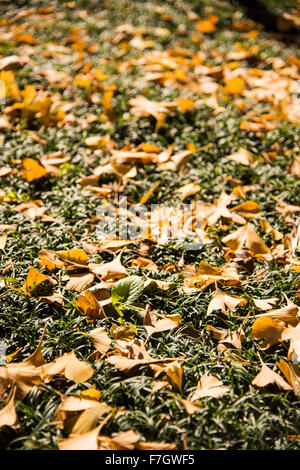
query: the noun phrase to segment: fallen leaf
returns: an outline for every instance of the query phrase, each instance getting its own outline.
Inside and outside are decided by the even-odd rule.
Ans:
[[[226,386],[224,386],[222,381],[213,376],[209,375],[203,375],[198,382],[197,387],[191,398],[191,401],[197,401],[199,398],[210,397],[218,398],[229,392],[231,390]]]
[[[252,337],[255,339],[262,340],[259,345],[261,349],[267,349],[273,345],[278,343],[281,339],[282,331],[283,333],[284,327],[280,323],[269,317],[264,317],[262,318],[258,318],[254,323],[252,327]]]
[[[271,369],[265,364],[262,364],[261,370],[260,371],[256,377],[252,380],[252,385],[253,385],[259,388],[264,388],[276,384],[280,389],[285,390],[292,390],[292,388],[279,374],[275,372]]]
[[[48,173],[46,169],[35,160],[31,158],[25,158],[22,162],[24,169],[20,170],[23,177],[26,181],[31,182],[44,176]]]
[[[261,160],[261,158],[242,147],[240,147],[238,151],[232,154],[227,156],[228,159],[235,161],[235,162],[246,166],[250,166],[253,167],[257,165]]]
[[[83,334],[89,338],[92,342],[97,351],[99,351],[102,355],[106,354],[109,349],[110,349],[111,343],[112,342],[105,330],[105,328],[101,327],[91,331],[88,333],[81,333]]]
[[[253,227],[249,222],[236,231],[222,239],[222,242],[227,246],[233,250],[241,250],[244,245],[251,251],[256,255],[269,254],[270,250],[260,237],[258,236]]]
[[[114,260],[108,263],[100,264],[91,263],[89,266],[90,271],[95,274],[100,276],[103,281],[119,279],[126,277],[128,274],[126,269],[121,263],[121,254],[119,254]]]
[[[213,297],[208,306],[207,313],[208,315],[212,313],[213,311],[218,310],[222,310],[225,314],[226,312],[226,306],[232,313],[236,308],[238,306],[244,305],[248,302],[247,301],[241,297],[237,296],[228,295],[222,291],[216,286],[216,291]]]
[[[15,408],[15,403],[16,387],[13,387],[11,391],[10,396],[7,403],[4,407],[0,409],[0,429],[4,426],[16,427],[18,424],[18,420]]]

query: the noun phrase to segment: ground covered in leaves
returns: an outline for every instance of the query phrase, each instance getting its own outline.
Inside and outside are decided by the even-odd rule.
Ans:
[[[0,78],[1,82],[0,149],[0,448],[7,449],[299,449],[300,336],[299,315],[300,190],[299,186],[300,60],[297,48],[254,23],[235,2],[217,0],[148,2],[119,0],[99,2],[33,2],[5,2],[0,23]],[[296,19],[300,12],[294,1],[291,12]]]

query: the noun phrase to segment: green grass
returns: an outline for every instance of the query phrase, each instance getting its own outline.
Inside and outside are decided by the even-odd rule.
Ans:
[[[243,11],[236,9],[227,1],[178,2],[166,1],[163,6],[172,19],[166,20],[152,8],[163,3],[155,0],[151,2],[117,0],[102,2],[77,2],[78,8],[70,9],[61,2],[50,2],[61,14],[53,29],[52,25],[37,29],[37,51],[43,51],[44,44],[58,39],[63,44],[71,27],[85,27],[90,36],[90,42],[98,46],[97,53],[86,53],[85,61],[97,66],[100,56],[111,61],[104,68],[109,82],[119,86],[112,103],[117,117],[108,131],[120,149],[127,144],[152,143],[164,148],[176,141],[175,151],[184,150],[187,143],[193,143],[198,147],[211,143],[210,148],[191,157],[184,175],[158,170],[153,164],[140,167],[136,180],[141,184],[128,183],[123,194],[134,204],[158,181],[162,182],[148,204],[176,203],[179,199],[173,190],[193,180],[200,185],[199,199],[211,202],[220,195],[221,190],[232,191],[224,176],[232,176],[250,185],[264,181],[261,191],[252,191],[249,198],[259,203],[263,214],[272,226],[286,235],[291,229],[276,210],[276,201],[271,195],[290,204],[300,204],[299,178],[287,172],[299,134],[299,126],[283,121],[277,129],[258,137],[253,133],[239,129],[243,114],[229,102],[222,104],[226,110],[215,116],[206,105],[199,105],[192,111],[183,115],[167,116],[165,126],[156,135],[152,118],[128,119],[122,115],[128,112],[128,99],[141,93],[133,84],[141,76],[139,66],[122,74],[117,73],[115,58],[119,48],[107,41],[113,34],[113,27],[126,23],[141,26],[167,28],[172,32],[167,38],[155,37],[156,48],[163,49],[178,45],[197,51],[200,46],[190,41],[190,21],[186,15],[186,8],[194,8],[201,17],[213,12],[220,18],[218,31],[201,42],[201,48],[208,52],[214,48],[224,54],[234,50],[234,42],[239,41],[245,49],[256,43],[260,46],[257,68],[268,69],[266,59],[270,56],[285,58],[298,52],[272,39],[262,30],[256,39],[242,38],[240,33],[229,29],[233,13],[238,18],[243,18]],[[101,432],[110,436],[132,428],[146,441],[175,442],[180,450],[186,441],[189,449],[300,449],[300,441],[288,441],[287,435],[300,433],[299,397],[295,397],[292,392],[284,393],[258,391],[250,384],[260,368],[256,344],[251,338],[252,317],[245,324],[246,341],[240,354],[251,363],[243,364],[222,360],[206,326],[234,329],[241,324],[241,320],[216,313],[208,317],[205,312],[215,288],[211,286],[203,292],[187,295],[179,291],[182,278],[180,272],[172,273],[162,269],[151,274],[152,279],[172,281],[171,293],[144,293],[142,302],[165,314],[180,313],[183,323],[201,330],[201,337],[196,340],[184,335],[180,330],[162,333],[147,341],[148,354],[158,357],[186,357],[183,367],[183,398],[193,391],[200,376],[207,372],[217,377],[230,387],[230,393],[219,399],[205,398],[199,412],[191,416],[164,390],[151,395],[154,379],[150,368],[144,365],[135,376],[124,376],[104,360],[93,362],[95,373],[89,382],[102,391],[102,401],[127,411],[105,425]],[[64,167],[59,178],[52,176],[35,183],[28,183],[18,174],[0,178],[0,186],[13,200],[0,203],[0,224],[18,224],[18,230],[9,235],[5,252],[0,254],[0,274],[11,263],[4,276],[12,284],[21,287],[31,265],[37,266],[38,251],[43,248],[51,250],[65,250],[81,246],[82,241],[97,239],[97,231],[89,222],[90,217],[97,214],[101,201],[80,188],[76,180],[91,173],[103,160],[101,155],[87,161],[89,152],[84,143],[86,136],[107,133],[104,123],[98,121],[83,129],[77,122],[88,113],[102,114],[101,105],[88,102],[84,91],[73,86],[63,97],[80,103],[72,109],[76,124],[68,127],[45,127],[39,134],[47,143],[32,142],[27,129],[39,130],[40,122],[23,123],[4,133],[4,142],[0,148],[0,165],[21,168],[12,162],[27,157],[36,158],[59,149],[72,158]],[[104,325],[109,332],[110,322],[100,319],[93,324],[73,305],[78,294],[63,288],[64,308],[30,298],[7,286],[0,287],[0,338],[8,344],[8,355],[22,347],[14,361],[24,360],[36,347],[44,326],[48,324],[43,344],[43,354],[48,361],[75,348],[78,359],[87,359],[94,349],[88,339],[79,334]],[[0,449],[57,449],[57,440],[65,435],[52,421],[60,402],[58,391],[68,396],[90,386],[57,379],[38,389],[33,389],[23,401],[17,400],[16,407],[21,426],[17,429],[5,428],[0,431]],[[252,298],[281,297],[284,293],[297,303],[298,275],[283,265],[260,260],[256,263],[254,274],[262,268],[269,269],[263,283],[255,281],[244,286],[224,287],[223,291],[248,298],[248,307],[240,307],[237,313],[246,314]],[[185,262],[197,265],[202,259],[215,266],[223,265],[225,260],[220,238],[230,232],[218,232],[218,224],[210,229],[210,243],[185,254]],[[274,150],[280,144],[280,150],[276,161],[269,163],[265,161],[255,168],[244,167],[223,158],[243,146],[257,154]],[[41,200],[58,223],[32,222],[11,210],[18,201]],[[166,245],[153,245],[150,258],[162,268],[167,263],[179,263],[183,246],[171,242]],[[174,87],[166,88],[148,83],[147,98],[154,100],[174,101],[181,93]],[[49,67],[68,72],[75,77],[76,55],[57,67],[55,59],[48,59],[37,53],[34,59],[40,69]],[[19,86],[44,83],[31,66],[27,65],[15,74]],[[137,246],[124,248],[122,261],[130,274],[146,275],[142,270],[132,267],[132,259],[138,257]],[[282,344],[261,353],[264,361],[272,366],[281,358],[286,358],[286,350]],[[42,2],[7,2],[2,16],[14,17],[14,9],[36,8]],[[139,337],[146,340],[146,331],[133,313],[127,320],[137,325]],[[12,42],[7,49],[1,47],[1,55],[17,54],[18,45]],[[108,252],[93,256],[94,262],[109,261],[114,257]],[[132,49],[121,60],[129,60],[140,55],[140,51]],[[258,102],[254,108],[257,113],[267,112],[267,105]],[[257,221],[253,219],[255,230],[268,242]],[[180,36],[178,25],[186,25],[188,34]],[[114,182],[115,177],[105,176],[102,183]],[[80,15],[79,9],[88,8],[87,16]],[[19,23],[30,21],[30,17],[20,18]],[[48,90],[55,93],[55,85],[49,85]],[[217,59],[211,58],[211,64],[217,64]],[[241,61],[241,66],[248,66],[247,61]]]

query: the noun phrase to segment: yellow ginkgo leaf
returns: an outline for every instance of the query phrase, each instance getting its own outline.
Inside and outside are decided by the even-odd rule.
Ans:
[[[31,158],[25,158],[22,162],[24,169],[20,170],[23,177],[26,181],[31,182],[44,176],[48,173],[46,169],[42,166],[35,160]]]
[[[233,77],[226,81],[225,91],[229,94],[240,94],[243,92],[244,88],[244,80],[239,77]]]
[[[267,317],[259,318],[254,322],[252,328],[252,336],[254,339],[263,340],[260,344],[260,349],[266,349],[277,343],[281,340],[281,336],[284,328],[280,323],[275,321],[273,318]]]

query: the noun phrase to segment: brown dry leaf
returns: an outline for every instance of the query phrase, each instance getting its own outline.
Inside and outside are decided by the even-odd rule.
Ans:
[[[76,436],[58,440],[58,446],[59,450],[98,450],[98,436],[100,431],[101,425],[92,430],[86,433]]]
[[[135,449],[135,447],[140,437],[138,434],[131,430],[123,432],[112,438],[105,436],[99,435],[99,450],[131,450]]]
[[[126,277],[128,274],[126,269],[121,263],[121,252],[114,260],[108,263],[101,264],[97,264],[93,263],[88,266],[91,272],[97,275],[100,275],[103,281],[119,279]]]
[[[26,181],[31,182],[44,176],[49,172],[35,160],[31,158],[26,158],[22,160],[22,164],[24,168],[24,169],[20,170],[23,177]]]
[[[5,247],[7,242],[7,233],[5,232],[1,234],[0,235],[0,250],[5,251]]]
[[[300,308],[292,302],[288,301],[288,305],[279,309],[271,310],[263,314],[260,314],[256,316],[256,318],[260,318],[267,317],[271,318],[277,321],[284,322],[293,326],[296,326],[299,322],[299,316]]]
[[[117,251],[121,248],[123,247],[134,243],[134,241],[107,237],[107,238],[104,239],[100,241],[86,242],[82,242],[82,246],[83,246],[85,252],[92,255],[102,251],[113,252]]]
[[[273,307],[274,305],[278,300],[278,298],[259,299],[254,299],[254,298],[252,299],[255,306],[259,309],[264,311],[269,309]]]
[[[44,329],[38,345],[34,352],[26,359],[19,363],[11,363],[9,362],[5,365],[0,367],[0,379],[4,387],[8,387],[10,385],[15,384],[19,393],[24,397],[27,395],[34,386],[38,385],[42,382],[40,366],[42,366],[45,362],[44,358],[41,352],[41,347],[46,328],[46,326]]]
[[[134,339],[130,341],[116,341],[114,346],[115,350],[114,351],[115,354],[109,357],[107,361],[115,367],[119,368],[122,372],[127,373],[132,369],[137,366],[161,362],[166,362],[178,360],[182,360],[182,358],[169,358],[155,359],[150,356],[145,349],[143,341],[139,339]]]
[[[194,183],[189,183],[177,189],[175,192],[181,194],[180,198],[180,202],[183,202],[186,198],[199,192],[201,188],[199,185],[193,182]]]
[[[41,158],[40,161],[47,172],[57,176],[60,174],[59,167],[64,164],[71,160],[71,157],[67,156],[62,152],[61,151],[57,151],[46,155]]]
[[[230,219],[239,224],[243,224],[247,221],[243,217],[230,211],[227,207],[234,200],[236,196],[232,194],[228,194],[223,190],[219,198],[214,200],[214,204],[209,204],[205,203],[203,207],[203,215],[206,219],[209,226],[214,226],[218,220],[222,217],[227,218],[225,219]]]
[[[178,327],[181,321],[181,315],[176,314],[174,315],[168,315],[162,318],[157,317],[154,313],[149,310],[147,310],[144,317],[143,324],[147,332],[149,338],[153,334],[159,332],[167,331],[174,328]]]
[[[255,167],[261,160],[262,162],[262,158],[250,152],[241,146],[238,151],[228,156],[227,157],[227,158],[243,165],[248,166]]]
[[[150,115],[154,117],[158,121],[162,120],[163,115],[168,113],[172,109],[176,109],[177,105],[177,102],[170,103],[166,102],[155,102],[149,100],[143,96],[139,96],[128,101],[131,107],[131,113],[138,117],[146,117]]]
[[[100,417],[110,409],[105,405],[101,406],[100,402],[98,405],[95,401],[95,406],[87,409],[82,412],[76,421],[72,429],[72,435],[76,436],[84,434],[94,429],[97,425]]]
[[[157,450],[161,451],[168,450],[176,450],[177,446],[176,444],[163,443],[159,442],[137,442],[135,446],[135,449],[140,450]]]
[[[166,151],[161,152],[158,156],[158,168],[161,170],[167,170],[176,172],[184,168],[189,159],[190,155],[191,155],[197,151],[197,149],[189,150],[184,150],[172,155],[172,150],[175,145],[171,145]]]
[[[107,353],[111,346],[111,340],[103,327],[101,327],[91,331],[87,334],[85,333],[81,333],[83,334],[89,338],[92,342],[97,351],[98,351],[103,355]]]
[[[290,169],[290,173],[297,176],[299,179],[300,177],[300,157],[295,157],[293,161],[292,165]]]
[[[227,294],[222,291],[216,286],[216,291],[213,297],[208,306],[207,313],[208,315],[217,310],[222,310],[226,314],[226,306],[232,313],[236,308],[237,306],[246,305],[247,301],[241,297]]]
[[[151,368],[154,372],[156,377],[162,373],[166,374],[165,378],[167,378],[171,384],[176,386],[179,391],[182,392],[182,384],[183,370],[180,363],[177,361],[173,361],[173,362],[165,364],[164,363],[160,364],[151,364]]]
[[[72,432],[73,435],[83,434],[95,428],[100,417],[105,413],[111,411],[111,407],[101,402],[96,399],[84,398],[76,396],[68,396],[66,397],[62,397],[62,402],[55,415],[54,419],[55,423],[58,428],[64,428],[65,432]],[[88,389],[81,393],[84,393],[94,389]],[[81,414],[77,414],[81,411]],[[100,392],[98,392],[99,396]]]
[[[245,246],[256,255],[263,255],[267,254],[271,251],[259,236],[258,236],[253,227],[250,223],[246,223],[243,227],[239,228],[238,230],[227,236],[222,239],[222,242],[232,250],[241,250]]]
[[[54,252],[45,249],[41,249],[38,254],[41,259],[40,264],[41,265],[46,267],[49,272],[53,271],[56,269],[64,266],[64,263],[56,256]]]
[[[17,388],[14,386],[11,391],[10,396],[7,403],[0,411],[0,429],[4,426],[9,426],[15,428],[18,424],[18,420],[15,408],[15,397]]]
[[[282,338],[282,332],[284,331],[284,327],[280,323],[269,317],[262,318],[258,318],[254,323],[252,327],[252,337],[258,340],[262,340],[259,345],[260,349],[267,349],[273,345],[278,343]]]
[[[10,55],[12,56],[7,56],[0,59],[0,71],[3,70],[9,70],[22,67],[24,65],[30,62],[30,60],[28,57],[24,56]]]
[[[90,273],[80,273],[78,274],[72,274],[65,277],[69,279],[66,285],[66,289],[71,290],[77,291],[78,292],[82,292],[90,286],[93,282],[95,277],[94,274]]]
[[[54,84],[60,82],[64,82],[70,78],[69,74],[61,71],[59,71],[52,69],[48,69],[44,70],[41,70],[37,73],[40,75],[44,77],[49,83]]]
[[[30,220],[33,221],[38,217],[42,217],[42,220],[46,219],[45,213],[47,212],[47,208],[43,206],[42,202],[40,201],[30,201],[32,202],[22,203],[13,209],[12,210],[19,213],[23,215]]]
[[[45,364],[41,366],[41,376],[43,380],[48,381],[56,374],[63,375],[68,379],[73,381],[77,383],[86,382],[92,377],[94,373],[94,369],[88,364],[77,359],[77,358],[73,350],[72,352],[64,354],[53,361],[49,363]]]
[[[216,281],[226,285],[234,285],[240,282],[239,280],[239,276],[235,267],[229,264],[227,264],[221,267],[215,267],[206,262],[201,260],[197,271],[192,265],[193,271],[188,265],[183,272],[183,276],[187,281],[188,287],[193,287],[199,284],[201,287],[201,289],[205,289],[208,285]]]
[[[158,157],[156,153],[140,152],[133,150],[129,151],[125,150],[121,151],[117,150],[111,150],[112,156],[110,160],[113,164],[134,163],[142,163],[144,164],[157,162]],[[127,176],[128,178],[128,171]]]
[[[237,349],[242,349],[242,343],[246,338],[243,330],[239,329],[235,331],[232,331],[224,329],[217,328],[210,326],[205,327],[208,331],[212,331],[214,338],[219,341],[218,348],[219,353],[229,347],[233,347]]]
[[[193,403],[190,401],[177,396],[171,393],[167,394],[177,401],[181,404],[182,404],[188,414],[193,414],[199,412],[201,407],[202,407],[202,403],[200,402],[195,402]]]
[[[196,401],[200,398],[207,397],[211,397],[218,398],[229,392],[231,390],[226,386],[224,386],[222,381],[213,376],[209,375],[205,375],[200,378],[197,387],[191,398],[191,402]]]
[[[295,396],[300,394],[300,366],[289,362],[289,363],[285,361],[281,358],[276,364],[284,375],[287,381],[292,388],[294,392]]]
[[[282,339],[285,340],[290,340],[290,345],[288,353],[288,358],[295,364],[299,364],[300,362],[300,324],[298,324],[297,327],[289,327],[284,330],[282,334]]]
[[[256,377],[252,380],[252,385],[253,385],[259,388],[264,388],[275,384],[280,388],[284,390],[292,390],[292,388],[279,374],[275,372],[271,369],[265,364],[263,363],[260,371]]]

